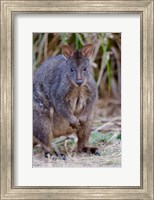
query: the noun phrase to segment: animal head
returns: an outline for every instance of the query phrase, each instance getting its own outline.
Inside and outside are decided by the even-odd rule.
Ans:
[[[67,45],[62,46],[62,52],[64,56],[65,56],[67,60],[66,61],[66,67],[67,75],[71,82],[77,86],[80,87],[88,78],[90,73],[90,69],[89,58],[93,53],[94,52],[94,48],[92,44],[88,44],[83,47],[83,48],[78,51]]]

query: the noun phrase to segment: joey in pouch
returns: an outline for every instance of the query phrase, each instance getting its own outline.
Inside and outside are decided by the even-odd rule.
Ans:
[[[68,135],[74,133],[78,136],[77,152],[87,152],[97,154],[97,148],[88,147],[87,143],[89,139],[90,133],[93,117],[94,109],[97,98],[97,89],[96,84],[90,71],[89,57],[93,54],[94,48],[92,44],[87,44],[78,51],[67,45],[62,46],[62,55],[51,57],[44,61],[38,70],[34,73],[33,78],[33,145],[40,143],[46,155],[48,153],[52,155],[55,153],[51,145],[52,139],[64,135]]]

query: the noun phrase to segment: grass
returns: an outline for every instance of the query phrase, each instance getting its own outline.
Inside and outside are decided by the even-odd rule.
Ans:
[[[76,148],[76,144],[75,140],[71,139],[68,139],[67,144],[67,150],[70,154],[66,153],[66,150],[64,146],[64,142],[62,142],[57,145],[60,151],[66,154],[67,158],[65,161],[60,159],[52,160],[53,159],[48,159],[43,156],[43,153],[40,146],[36,146],[34,149],[33,154],[33,167],[120,167],[121,165],[121,133],[117,132],[116,133],[110,132],[105,133],[96,132],[92,132],[89,141],[89,145],[93,146],[97,146],[99,148],[100,156],[97,156],[84,153],[80,154],[76,154],[71,150]]]

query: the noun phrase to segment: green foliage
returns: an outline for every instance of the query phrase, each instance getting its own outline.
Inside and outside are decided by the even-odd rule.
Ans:
[[[121,133],[113,132],[102,133],[97,131],[93,131],[95,132],[92,132],[89,140],[89,144],[92,145],[98,143],[106,143],[110,141],[111,142],[113,142],[113,140],[117,139],[121,140]]]
[[[103,54],[102,55],[102,61],[103,59],[106,64],[108,77],[108,83],[107,81],[108,85],[108,91],[110,95],[110,88],[111,84],[110,86],[111,82],[111,66],[110,61],[107,56],[108,41],[109,41],[106,37],[104,33],[99,33],[99,37],[101,41],[101,46]],[[103,68],[103,65],[102,66]]]
[[[67,34],[65,33],[60,33],[60,37],[63,44],[64,45],[68,44],[67,43]]]
[[[117,135],[117,139],[121,140],[121,133]]]

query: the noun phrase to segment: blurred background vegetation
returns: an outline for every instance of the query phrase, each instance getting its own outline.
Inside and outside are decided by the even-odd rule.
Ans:
[[[93,55],[90,59],[91,67],[92,72],[98,87],[99,95],[100,98],[109,98],[119,103],[121,98],[121,33],[33,33],[33,70],[37,69],[44,60],[51,56],[55,56],[61,53],[61,45],[67,44],[78,49],[82,48],[85,44],[92,43],[95,47],[95,51]]]
[[[81,48],[86,44],[92,43],[95,47],[95,51],[93,55],[90,59],[91,69],[98,88],[99,96],[95,110],[95,115],[94,120],[92,125],[91,134],[89,141],[90,145],[98,146],[102,156],[74,155],[72,154],[73,146],[72,139],[70,145],[70,146],[63,141],[59,143],[58,138],[55,142],[59,147],[63,148],[64,152],[68,154],[67,162],[59,160],[52,162],[46,162],[36,148],[34,152],[33,162],[33,166],[38,167],[46,166],[49,167],[60,167],[64,166],[73,167],[79,167],[83,166],[90,167],[117,167],[121,166],[121,34],[119,33],[33,33],[33,72],[37,69],[44,60],[51,56],[55,56],[62,53],[61,50],[61,46],[67,44],[77,49]],[[63,152],[61,148],[61,152]]]

